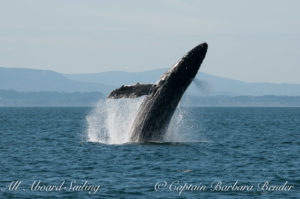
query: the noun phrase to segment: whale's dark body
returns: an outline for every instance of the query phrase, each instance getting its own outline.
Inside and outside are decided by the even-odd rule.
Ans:
[[[131,86],[124,86],[111,92],[107,98],[138,97],[144,95],[146,95],[138,111],[137,115],[131,128],[131,141],[136,142],[144,142],[161,141],[165,134],[171,119],[182,96],[194,78],[198,71],[202,62],[205,57],[208,47],[206,43],[202,43],[191,50],[176,64],[171,68],[154,84],[138,84]]]

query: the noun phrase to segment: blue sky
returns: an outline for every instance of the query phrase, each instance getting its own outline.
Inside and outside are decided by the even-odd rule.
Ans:
[[[300,83],[300,69],[299,65],[300,57],[300,0],[212,0],[208,1],[196,0],[121,0],[102,1],[98,0],[17,0],[0,0],[0,66],[11,67],[20,67],[52,70],[64,73],[90,73],[116,70],[129,71],[142,71],[165,67],[170,67],[189,50],[196,45],[205,41],[209,44],[208,54],[201,70],[207,73],[229,78],[252,82],[271,82]]]

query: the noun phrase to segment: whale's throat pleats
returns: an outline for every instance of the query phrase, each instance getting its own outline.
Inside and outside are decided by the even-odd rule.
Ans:
[[[152,90],[155,86],[156,85],[150,84],[141,84],[137,83],[136,85],[132,85],[126,86],[123,85],[119,88],[112,91],[108,96],[108,98],[114,99],[125,98],[136,98],[144,95],[148,95]]]

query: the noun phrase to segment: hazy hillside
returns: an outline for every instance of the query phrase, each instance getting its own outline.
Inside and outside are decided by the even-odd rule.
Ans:
[[[98,92],[88,92],[84,93],[76,92],[71,93],[59,92],[20,92],[8,90],[0,90],[0,107],[51,107],[58,106],[71,107],[69,106],[91,107],[95,106],[98,101],[105,98],[105,96]],[[181,106],[208,106],[212,107],[219,106],[223,107],[230,106],[249,107],[253,106],[258,107],[300,107],[300,96],[204,96],[200,97],[192,96],[185,95],[181,101]]]
[[[0,68],[0,89],[22,91],[37,91],[70,92],[101,92],[106,95],[113,89],[119,87],[123,84],[134,84],[138,82],[143,83],[155,83],[159,78],[167,69],[160,69],[142,72],[127,72],[117,71],[89,74],[62,74],[47,70],[38,70],[18,68]],[[258,96],[269,95],[292,96],[300,96],[300,84],[284,84],[262,83],[248,83],[241,81],[233,80],[219,77],[200,72],[187,91],[186,95],[197,96],[214,96],[221,95],[234,96],[247,95]]]
[[[264,96],[204,96],[200,97],[192,96],[184,96],[182,100],[181,99],[181,104],[184,106],[204,106],[231,107],[300,107],[300,96],[275,96],[268,95]]]
[[[98,83],[107,82],[107,84],[117,87],[119,87],[123,84],[129,85],[130,84],[134,84],[138,82],[143,83],[155,83],[159,78],[159,77],[167,70],[163,68],[163,69],[152,70],[143,72],[132,72],[114,71],[98,73],[88,74],[64,74],[64,76],[70,79],[77,80],[85,82],[91,82]]]
[[[87,92],[96,91],[106,93],[110,91],[113,87],[100,83],[95,83],[81,82],[69,79],[58,73],[52,71],[46,70],[38,70],[18,68],[6,68],[0,67],[0,89],[12,90],[21,91],[48,91],[71,92]]]
[[[0,107],[15,106],[13,107],[26,106],[45,106],[49,107],[54,106],[95,106],[95,105],[99,99],[104,98],[103,94],[99,92],[88,92],[84,93],[76,92],[69,93],[63,92],[20,92],[9,90],[0,90]]]
[[[199,72],[195,80],[189,88],[187,94],[196,96],[219,95],[228,95],[232,96],[245,95],[253,95],[257,96],[264,95],[281,95],[296,96],[300,96],[300,84],[285,84],[263,83],[251,83],[219,77],[200,72]],[[160,69],[142,72],[126,72],[116,71],[99,73],[91,74],[65,74],[65,78],[66,77],[73,80],[78,80],[83,82],[104,83],[111,85],[115,87],[119,87],[123,84],[134,84],[138,82],[143,83],[155,83],[159,78],[167,69],[165,67],[164,69]]]

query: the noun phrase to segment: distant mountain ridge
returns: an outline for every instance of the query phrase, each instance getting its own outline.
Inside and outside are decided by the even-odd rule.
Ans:
[[[296,96],[300,96],[300,84],[288,84],[266,83],[249,83],[237,80],[233,80],[208,74],[201,72],[199,72],[187,92],[188,95],[199,96],[207,96],[226,95],[230,96],[249,95],[257,96],[268,95]],[[167,71],[167,68],[163,68],[161,69],[151,70],[143,72],[132,72],[114,71],[97,73],[89,74],[63,74],[68,78],[74,80],[85,82],[101,83],[105,83],[113,86],[117,88],[124,84],[127,85],[138,83],[155,83],[164,72]]]
[[[105,98],[110,91],[124,84],[149,83],[155,83],[166,70],[165,68],[142,72],[129,72],[115,71],[91,74],[62,74],[47,70],[39,70],[19,68],[8,68],[0,67],[0,107],[15,106],[95,106],[98,100]],[[181,101],[182,106],[238,106],[289,107],[300,107],[300,84],[294,84],[251,83],[223,78],[200,72],[191,85]]]
[[[101,99],[105,98],[102,93],[98,92],[53,92],[46,91],[38,92],[24,92],[9,90],[0,90],[0,107],[56,107],[61,106],[65,107],[86,106],[95,106],[97,102]]]
[[[5,90],[11,90],[31,92],[38,92],[42,91],[53,92],[100,92],[106,95],[113,89],[124,85],[140,83],[155,83],[159,78],[167,69],[164,68],[142,72],[131,72],[115,71],[87,74],[62,74],[48,70],[40,70],[20,68],[10,68],[0,67],[0,89]],[[300,96],[300,84],[286,84],[264,83],[249,83],[241,81],[224,78],[200,72],[199,72],[195,79],[189,88],[186,94],[193,96],[215,96],[219,95],[228,96],[239,96],[243,95],[260,96],[266,95],[295,96]]]
[[[21,92],[9,90],[0,90],[0,108],[3,107],[92,107],[96,106],[99,100],[104,100],[105,96],[99,92],[73,92],[69,93],[63,92]],[[196,106],[205,107],[300,107],[300,96],[230,96],[202,96],[198,97],[185,95],[179,104],[184,107]]]
[[[42,70],[19,68],[8,68],[0,67],[0,89],[6,90],[27,91],[32,92],[30,91],[37,92],[41,91],[64,92],[89,92],[96,91],[101,92],[108,93],[113,87],[104,84],[98,83],[81,82],[74,80],[69,79],[62,75],[56,72],[48,70]]]

